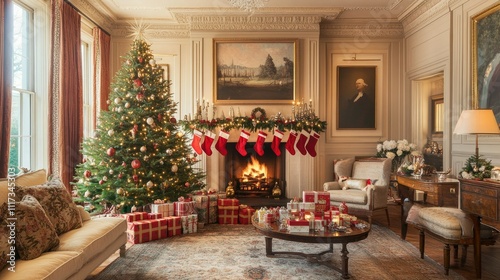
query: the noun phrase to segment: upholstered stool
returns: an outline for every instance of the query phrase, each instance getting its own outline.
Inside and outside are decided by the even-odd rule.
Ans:
[[[425,237],[426,232],[435,239],[445,244],[443,251],[445,275],[448,275],[450,264],[450,245],[454,246],[454,258],[458,261],[458,245],[463,245],[461,261],[461,267],[465,264],[467,253],[467,249],[468,245],[474,245],[474,220],[461,210],[456,208],[438,207],[429,207],[419,209],[417,213],[417,220],[415,225],[420,231],[420,238],[419,243],[421,258],[424,259]],[[475,253],[475,264],[476,274],[480,279],[481,271],[480,263],[477,262]]]

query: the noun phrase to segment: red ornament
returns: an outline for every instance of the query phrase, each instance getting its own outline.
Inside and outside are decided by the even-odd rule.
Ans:
[[[188,182],[186,182],[185,185],[185,187],[190,187],[190,183]]]
[[[170,119],[170,123],[175,124],[177,122],[175,117],[171,117]]]
[[[136,124],[134,124],[133,127],[134,132],[137,132],[138,130],[138,125]]]
[[[139,176],[136,174],[135,173],[132,177],[134,182],[138,182],[139,180]]]
[[[158,143],[154,143],[153,145],[154,149],[157,149],[159,145]]]
[[[107,155],[111,157],[115,155],[115,149],[112,147],[110,147],[107,151]]]
[[[132,168],[136,169],[139,168],[140,168],[141,164],[141,163],[138,159],[134,159],[131,163]]]
[[[124,162],[122,162],[122,166],[125,167],[128,165]]]
[[[85,176],[83,177],[90,178],[91,176],[91,172],[89,170],[85,170],[83,175]]]
[[[134,83],[136,87],[140,87],[142,85],[142,81],[138,78],[134,80]]]
[[[141,101],[145,98],[144,97],[143,93],[139,93],[136,95],[136,99],[139,101]]]
[[[119,173],[118,176],[119,180],[120,179],[123,177],[123,173]]]
[[[158,121],[161,121],[163,117],[161,113],[159,113],[157,119],[158,117]]]
[[[99,182],[100,185],[104,184],[104,182],[105,181],[101,180]]]
[[[138,60],[141,64],[143,61],[143,57],[139,56],[138,59]]]

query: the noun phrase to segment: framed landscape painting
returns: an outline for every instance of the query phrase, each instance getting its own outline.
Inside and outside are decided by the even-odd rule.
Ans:
[[[337,130],[348,129],[375,129],[376,119],[376,98],[375,94],[376,84],[376,66],[337,66],[337,106]]]
[[[500,3],[472,18],[472,79],[473,89],[472,106],[474,109],[479,108],[491,108],[495,115],[497,122],[500,123],[500,30]]]
[[[275,39],[271,40],[251,39],[214,39],[213,49],[214,53],[214,97],[215,103],[224,104],[255,104],[290,103],[294,100],[296,87],[297,59],[297,39]]]

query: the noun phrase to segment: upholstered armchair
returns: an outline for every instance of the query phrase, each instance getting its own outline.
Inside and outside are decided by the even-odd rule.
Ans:
[[[373,212],[377,210],[385,210],[389,226],[390,224],[389,215],[387,205],[387,197],[390,181],[392,159],[384,158],[370,158],[355,160],[354,158],[350,158],[334,162],[335,181],[331,182],[325,182],[323,186],[325,191],[330,193],[331,204],[337,206],[343,202],[347,205],[349,214],[367,216],[371,225]]]

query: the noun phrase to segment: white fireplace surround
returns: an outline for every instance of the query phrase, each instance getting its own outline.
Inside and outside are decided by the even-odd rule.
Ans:
[[[307,190],[314,190],[318,189],[318,182],[315,182],[315,172],[317,172],[317,166],[320,155],[314,158],[309,155],[303,155],[296,149],[296,154],[292,155],[286,150],[285,173],[285,179],[287,183],[286,193],[287,198],[302,197],[302,191]],[[224,157],[217,152],[213,146],[213,152],[211,156],[204,154],[198,156],[200,162],[195,166],[206,171],[206,182],[208,190],[212,188],[218,191],[225,191],[227,184],[226,179]],[[234,143],[238,141],[241,130],[231,130],[228,142]],[[247,143],[256,142],[258,132],[252,132]],[[267,132],[266,142],[272,142],[273,138],[272,132]],[[286,143],[289,134],[287,131],[282,139],[282,143]]]

